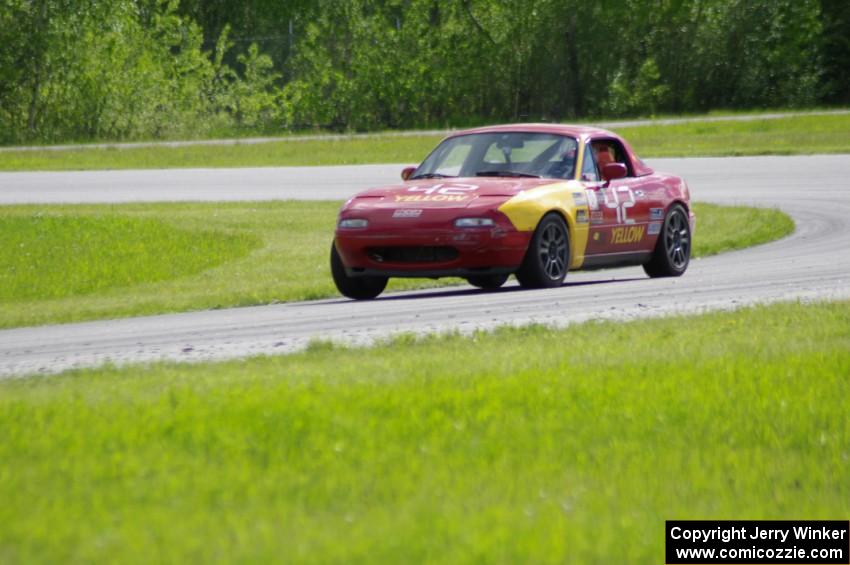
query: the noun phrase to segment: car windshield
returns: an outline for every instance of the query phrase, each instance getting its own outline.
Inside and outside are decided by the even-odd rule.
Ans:
[[[463,135],[450,138],[442,142],[425,160],[412,175],[412,179],[429,178],[491,176],[496,177],[527,177],[568,179],[574,176],[577,149],[578,144],[575,138],[555,134],[520,132],[500,132]]]

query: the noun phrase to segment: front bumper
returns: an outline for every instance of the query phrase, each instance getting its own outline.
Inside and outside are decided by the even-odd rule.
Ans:
[[[335,245],[349,276],[436,277],[456,276],[463,277],[487,274],[505,274],[515,271],[522,263],[531,236],[531,232],[521,232],[500,226],[489,228],[422,229],[408,230],[403,233],[366,230],[336,229]]]

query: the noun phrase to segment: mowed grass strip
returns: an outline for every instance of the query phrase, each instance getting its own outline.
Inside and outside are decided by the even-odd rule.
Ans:
[[[347,562],[661,563],[665,519],[833,519],[850,514],[850,427],[846,400],[850,394],[850,302],[815,305],[786,304],[696,317],[660,319],[630,323],[591,323],[556,331],[540,327],[505,329],[489,334],[398,339],[376,348],[348,350],[320,343],[304,354],[201,365],[165,365],[77,372],[64,376],[0,382],[0,559],[6,562],[294,561],[308,563]]]
[[[779,239],[792,233],[795,227],[793,220],[786,214],[776,209],[771,209],[737,206],[723,206],[706,203],[694,203],[694,209],[697,216],[693,253],[696,258],[709,256],[728,251],[754,246]]]
[[[328,258],[339,202],[278,202],[44,206],[0,206],[0,328],[183,311],[253,305],[339,296],[331,279]],[[698,223],[693,252],[698,257],[778,239],[793,231],[793,220],[777,210],[697,204]],[[461,283],[460,279],[391,279],[390,290],[437,287]]]
[[[301,140],[295,139],[269,143],[202,146],[89,149],[58,151],[20,151],[0,152],[0,171],[137,169],[235,167],[348,165],[378,163],[404,163],[419,164],[443,137],[439,136],[395,136],[356,137],[324,140]]]
[[[661,126],[625,128],[616,130],[628,140],[642,157],[740,156],[850,153],[850,114],[819,116],[800,116],[771,120],[700,122]]]
[[[141,169],[152,168],[341,165],[380,163],[420,163],[430,152],[443,136],[377,136],[322,140],[299,140],[295,138],[285,141],[246,145],[129,148],[125,149],[84,149],[64,151],[18,151],[0,152],[0,171],[53,170]],[[794,117],[734,122],[697,122],[674,125],[659,125],[621,128],[616,131],[632,143],[637,152],[644,158],[659,157],[720,156],[783,154],[841,153],[850,152],[850,115],[804,115]]]
[[[77,215],[45,214],[40,212],[28,215],[0,215],[0,302],[75,297],[114,288],[172,279],[197,273],[246,255],[261,243],[258,237],[244,231],[227,234],[201,229],[185,230],[151,218],[135,218],[124,215]]]

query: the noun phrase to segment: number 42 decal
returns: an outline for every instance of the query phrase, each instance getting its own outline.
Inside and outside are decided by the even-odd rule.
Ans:
[[[635,220],[627,217],[627,210],[635,205],[636,201],[633,191],[628,187],[621,186],[613,188],[609,191],[603,188],[599,192],[601,193],[605,207],[611,209],[616,209],[617,219],[617,223],[624,224],[633,224]]]
[[[415,186],[408,188],[408,192],[421,192],[427,195],[437,194],[451,196],[463,195],[467,193],[478,189],[478,185],[462,184],[459,183],[453,184],[440,183],[429,187],[427,186]]]

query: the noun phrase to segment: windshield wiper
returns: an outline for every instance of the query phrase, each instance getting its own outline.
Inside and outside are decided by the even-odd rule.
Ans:
[[[484,171],[479,171],[474,174],[477,176],[508,177],[538,178],[541,176],[533,174],[515,171],[486,170]]]
[[[446,175],[438,173],[424,173],[411,177],[410,180],[421,179],[429,179],[450,178],[456,178],[452,175]]]

